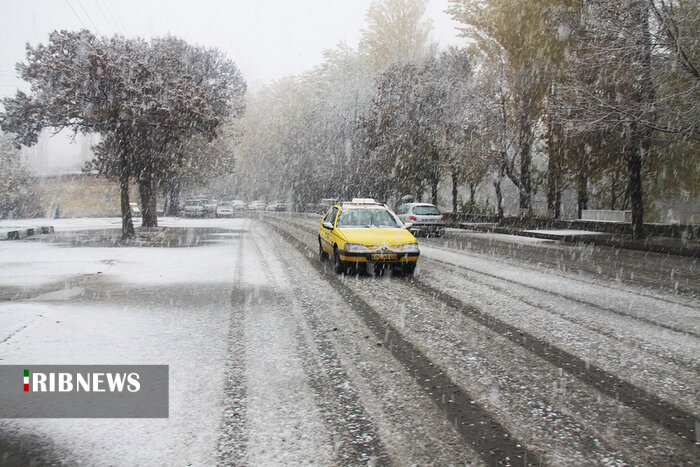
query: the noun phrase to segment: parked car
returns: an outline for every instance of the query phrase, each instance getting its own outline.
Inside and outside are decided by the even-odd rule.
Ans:
[[[402,224],[396,215],[385,205],[370,199],[353,199],[353,201],[337,204],[330,209],[321,222],[318,233],[319,253],[321,261],[331,259],[334,263],[334,271],[339,274],[353,269],[360,270],[367,269],[368,263],[380,268],[390,268],[401,271],[409,275],[414,273],[419,255],[419,247],[416,239]]]
[[[398,207],[396,211],[397,215],[408,229],[415,235],[421,235],[441,237],[445,234],[445,217],[435,205],[427,203],[407,203]]]
[[[258,211],[265,210],[266,208],[266,204],[264,201],[260,200],[256,200],[254,201],[253,201],[249,204],[248,209],[252,211]]]
[[[219,202],[217,206],[215,215],[217,218],[226,217],[235,217],[235,210],[231,202]]]
[[[247,208],[245,201],[241,200],[234,200],[230,202],[235,212],[242,212],[246,210]]]
[[[284,201],[278,200],[268,204],[267,209],[269,211],[281,212],[285,212],[290,211],[290,204]]]
[[[338,202],[338,198],[322,198],[319,202],[316,208],[320,214],[324,214],[334,205]]]
[[[205,200],[204,204],[205,214],[206,215],[208,215],[215,216],[217,207],[218,205],[218,201],[216,200]]]
[[[133,202],[130,202],[129,205],[132,217],[133,216],[141,216],[141,212],[139,207],[137,203]]]
[[[206,201],[201,199],[191,199],[185,201],[184,215],[188,217],[203,217],[206,215],[205,204]]]

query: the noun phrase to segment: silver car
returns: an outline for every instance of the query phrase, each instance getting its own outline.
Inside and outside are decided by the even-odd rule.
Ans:
[[[441,237],[445,234],[445,217],[435,205],[427,203],[408,203],[400,206],[396,209],[396,214],[411,232],[416,236],[421,235]]]
[[[216,208],[216,218],[225,217],[235,217],[235,211],[232,203],[226,202],[219,202]]]
[[[185,202],[184,211],[184,215],[188,217],[202,217],[206,214],[205,207],[206,200],[196,199],[192,199]]]

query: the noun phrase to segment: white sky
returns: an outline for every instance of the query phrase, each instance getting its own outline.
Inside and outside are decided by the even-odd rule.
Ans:
[[[322,61],[322,50],[335,47],[341,40],[353,47],[357,47],[361,29],[365,27],[365,14],[372,0],[0,0],[0,97],[13,95],[18,87],[28,89],[16,76],[14,64],[25,59],[25,43],[33,45],[47,42],[49,32],[58,29],[76,30],[85,27],[100,35],[124,34],[128,37],[139,36],[148,38],[172,34],[195,44],[222,49],[237,65],[251,87],[289,75],[306,71]],[[432,19],[434,27],[433,40],[443,46],[462,43],[457,37],[454,22],[444,13],[449,0],[430,0],[426,16]]]

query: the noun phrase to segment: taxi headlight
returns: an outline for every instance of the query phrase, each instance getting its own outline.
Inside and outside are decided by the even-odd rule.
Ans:
[[[404,244],[402,249],[403,249],[404,252],[419,252],[419,248],[417,243],[411,243],[407,244]]]
[[[360,253],[368,251],[368,250],[365,245],[360,244],[356,244],[349,243],[345,244],[345,251],[351,253]]]

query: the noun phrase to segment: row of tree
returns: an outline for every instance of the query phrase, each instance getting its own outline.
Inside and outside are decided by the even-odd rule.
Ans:
[[[129,183],[134,180],[139,187],[143,227],[157,226],[156,194],[159,189],[171,192],[171,204],[177,204],[177,191],[182,182],[215,173],[230,171],[233,163],[231,138],[219,138],[229,121],[243,112],[243,101],[246,85],[235,65],[218,51],[193,46],[173,36],[149,41],[120,37],[100,38],[83,29],[78,32],[58,31],[51,34],[47,45],[27,46],[27,62],[17,66],[21,78],[31,84],[31,95],[19,91],[15,97],[3,99],[4,112],[0,116],[2,130],[15,136],[16,144],[29,146],[36,143],[40,132],[47,128],[57,132],[65,129],[100,135],[100,142],[94,147],[95,155],[88,168],[120,182],[123,239],[133,237],[134,231],[129,204]]]
[[[693,0],[451,0],[449,12],[461,25],[469,46],[440,52],[428,41],[431,25],[424,18],[426,0],[375,0],[367,12],[367,24],[357,50],[343,44],[325,53],[323,64],[303,75],[286,78],[244,98],[245,83],[233,63],[217,51],[196,47],[173,37],[154,39],[99,38],[86,31],[52,33],[48,44],[27,48],[27,62],[17,67],[21,77],[32,85],[32,92],[4,100],[0,126],[21,144],[34,144],[43,128],[100,134],[101,138],[89,167],[120,182],[124,238],[134,234],[128,200],[130,180],[138,183],[145,226],[156,226],[155,193],[162,191],[173,209],[183,185],[203,182],[236,169],[237,191],[248,198],[284,198],[301,207],[325,197],[373,196],[387,201],[410,193],[419,198],[427,194],[436,205],[442,181],[451,181],[453,210],[458,210],[459,186],[469,186],[471,202],[478,187],[491,183],[499,216],[503,216],[503,184],[507,179],[517,189],[521,213],[532,213],[534,191],[545,190],[549,209],[559,217],[563,189],[574,188],[581,211],[593,196],[613,209],[631,208],[635,235],[642,236],[645,201],[667,195],[697,199],[700,113],[699,47],[700,5]]]
[[[532,212],[534,190],[540,189],[547,194],[548,208],[559,217],[563,189],[574,188],[580,209],[585,209],[592,194],[612,209],[631,208],[635,236],[643,235],[644,200],[666,195],[697,198],[700,108],[697,35],[700,13],[697,0],[451,0],[449,12],[460,24],[470,46],[440,53],[428,41],[429,23],[423,20],[424,0],[376,0],[371,6],[358,50],[343,45],[327,53],[323,65],[306,74],[277,82],[250,98],[242,126],[239,154],[253,197],[269,192],[302,205],[326,196],[372,195],[387,200],[408,193],[430,196],[436,204],[439,184],[446,179],[453,183],[453,209],[457,210],[458,186],[468,185],[472,200],[477,187],[488,181],[492,184],[499,214],[503,216],[502,183],[507,179],[518,189],[521,212]],[[536,171],[535,159],[545,166]]]

